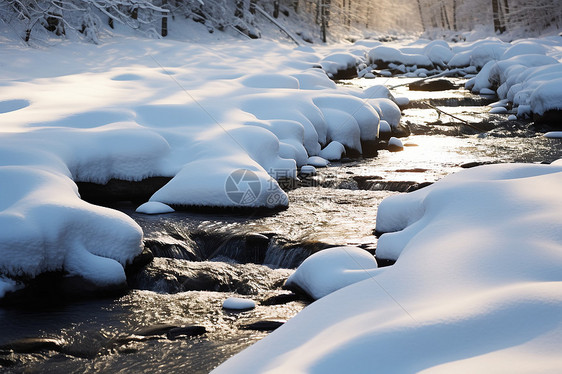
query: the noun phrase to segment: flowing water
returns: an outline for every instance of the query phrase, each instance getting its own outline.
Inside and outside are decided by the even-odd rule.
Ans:
[[[300,311],[308,302],[282,289],[283,282],[300,263],[313,252],[335,245],[357,245],[374,253],[377,238],[373,235],[377,206],[385,197],[414,188],[475,164],[499,162],[549,162],[562,157],[562,140],[544,138],[528,123],[516,121],[507,122],[505,116],[491,116],[484,105],[492,100],[473,96],[461,89],[441,92],[413,92],[402,86],[394,90],[396,96],[408,96],[412,102],[403,110],[403,122],[409,125],[413,135],[403,140],[406,146],[402,152],[380,151],[378,157],[361,160],[344,160],[318,172],[308,185],[289,191],[290,208],[273,214],[181,212],[166,215],[148,216],[135,213],[133,205],[125,203],[113,206],[132,216],[144,229],[146,246],[157,256],[148,267],[130,278],[131,291],[122,297],[14,307],[0,307],[0,371],[33,373],[84,372],[169,372],[206,373],[234,354],[266,336],[268,332]],[[253,310],[235,312],[222,309],[222,301],[231,296],[252,298],[259,305]],[[391,86],[401,84],[404,80],[402,79],[353,80],[353,84],[360,86],[384,83]],[[434,107],[478,126],[494,129],[481,133],[438,111]],[[247,325],[264,321],[270,323],[266,328]],[[182,333],[193,328],[199,333]],[[30,341],[23,338],[42,338]]]

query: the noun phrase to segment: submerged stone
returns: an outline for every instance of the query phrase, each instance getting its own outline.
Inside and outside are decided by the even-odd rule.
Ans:
[[[247,330],[266,331],[272,331],[282,326],[286,321],[282,320],[260,320],[262,321],[258,321],[251,323],[243,325],[239,328]]]

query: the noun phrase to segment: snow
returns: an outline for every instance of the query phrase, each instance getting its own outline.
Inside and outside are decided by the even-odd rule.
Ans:
[[[397,150],[402,150],[404,147],[403,142],[399,139],[395,137],[391,137],[388,142],[388,145],[390,149]]]
[[[308,158],[307,163],[308,164],[315,167],[326,167],[329,163],[329,161],[319,156],[312,156]]]
[[[483,88],[479,90],[479,94],[482,95],[488,96],[495,95],[496,93],[496,92],[488,88]]]
[[[0,197],[0,273],[9,276],[35,276],[46,271],[60,270],[79,275],[101,285],[122,283],[125,277],[122,267],[140,252],[142,231],[130,218],[118,212],[81,201],[75,182],[105,183],[112,179],[138,181],[155,176],[170,177],[170,181],[150,197],[147,204],[138,208],[140,212],[155,214],[186,206],[253,207],[285,207],[289,198],[274,179],[280,176],[297,178],[297,168],[307,165],[325,167],[330,159],[341,159],[344,148],[361,152],[361,141],[377,140],[381,118],[395,126],[400,121],[400,111],[386,88],[381,86],[365,90],[337,87],[327,74],[333,68],[349,68],[361,62],[366,51],[378,43],[339,46],[297,47],[266,40],[241,41],[236,39],[217,40],[197,34],[203,41],[149,40],[134,36],[119,36],[117,32],[113,37],[100,36],[99,45],[61,40],[51,47],[30,48],[8,43],[0,43],[0,54],[11,57],[2,63],[0,102],[0,171],[2,190]],[[327,71],[318,68],[322,63]]]
[[[506,108],[502,107],[495,107],[490,110],[489,113],[494,114],[504,114],[508,113],[508,110]]]
[[[421,54],[412,54],[404,53],[400,50],[392,47],[384,46],[379,46],[372,49],[368,52],[368,57],[369,63],[376,63],[376,61],[382,61],[388,63],[392,63],[409,65],[426,66],[433,66],[432,62],[428,56]]]
[[[515,42],[504,51],[501,56],[489,55],[488,60],[478,74],[474,78],[467,82],[466,87],[473,91],[482,93],[483,89],[497,88],[497,93],[500,98],[512,102],[519,118],[529,116],[533,113],[541,115],[550,110],[558,110],[562,109],[560,102],[562,95],[562,88],[560,84],[562,77],[562,63],[560,65],[559,40],[546,37],[542,39],[532,39]],[[473,49],[462,52],[471,55],[476,52]]]
[[[300,169],[300,173],[302,174],[309,175],[316,175],[317,172],[315,167],[311,165],[305,165]]]
[[[550,110],[562,110],[562,76],[559,78],[547,81],[542,81],[532,93],[529,100],[533,113],[541,115]]]
[[[11,279],[3,277],[0,277],[0,298],[4,297],[4,296],[7,292],[11,292],[15,291],[21,287],[17,282]]]
[[[239,310],[246,310],[255,308],[256,304],[253,300],[249,299],[233,297],[230,297],[225,300],[224,301],[222,306],[224,309]]]
[[[319,156],[327,160],[333,161],[334,160],[340,160],[343,154],[344,156],[345,152],[345,148],[344,145],[336,141],[331,141],[325,148],[321,150]]]
[[[285,286],[291,288],[295,287],[304,291],[314,299],[319,299],[339,289],[370,277],[370,271],[377,268],[377,263],[375,258],[368,252],[360,248],[348,246],[346,247],[336,247],[323,250],[312,255],[307,258],[286,281]]]
[[[562,138],[562,131],[552,131],[544,134],[545,137],[550,138]]]
[[[135,210],[137,213],[150,214],[157,214],[170,213],[175,211],[174,209],[167,205],[160,202],[155,201],[151,201],[145,203],[141,205]]]
[[[217,368],[214,373],[304,372],[311,373],[371,372],[375,368],[381,372],[555,372],[561,367],[562,331],[562,245],[562,199],[559,193],[562,182],[562,159],[550,165],[522,164],[487,165],[461,171],[415,192],[388,197],[380,205],[377,217],[377,230],[385,233],[378,239],[377,258],[399,258],[393,266],[369,270],[369,278],[333,292],[311,304],[282,327]],[[319,266],[314,268],[314,273],[323,276]]]
[[[360,60],[357,57],[350,53],[335,53],[327,56],[320,61],[320,65],[322,66],[323,70],[330,74],[335,75],[338,71],[343,70],[357,66]]]
[[[380,123],[380,133],[389,133],[392,131],[391,127],[386,120],[381,120]]]

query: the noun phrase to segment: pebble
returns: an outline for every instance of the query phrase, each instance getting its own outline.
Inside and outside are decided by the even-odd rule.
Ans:
[[[224,309],[239,310],[247,310],[255,308],[256,304],[254,300],[234,297],[230,297],[224,301],[222,306]]]

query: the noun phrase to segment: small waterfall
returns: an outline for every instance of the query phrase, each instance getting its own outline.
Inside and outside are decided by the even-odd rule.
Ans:
[[[182,259],[192,261],[202,261],[201,257],[198,252],[198,249],[194,242],[188,237],[184,239],[180,240],[170,237],[159,237],[161,238],[149,239],[145,239],[144,246],[150,249],[155,257],[160,257],[178,259]]]
[[[273,268],[283,268],[292,269],[298,267],[312,252],[312,250],[301,246],[289,246],[281,244],[274,240],[272,240],[267,249],[263,264]]]

